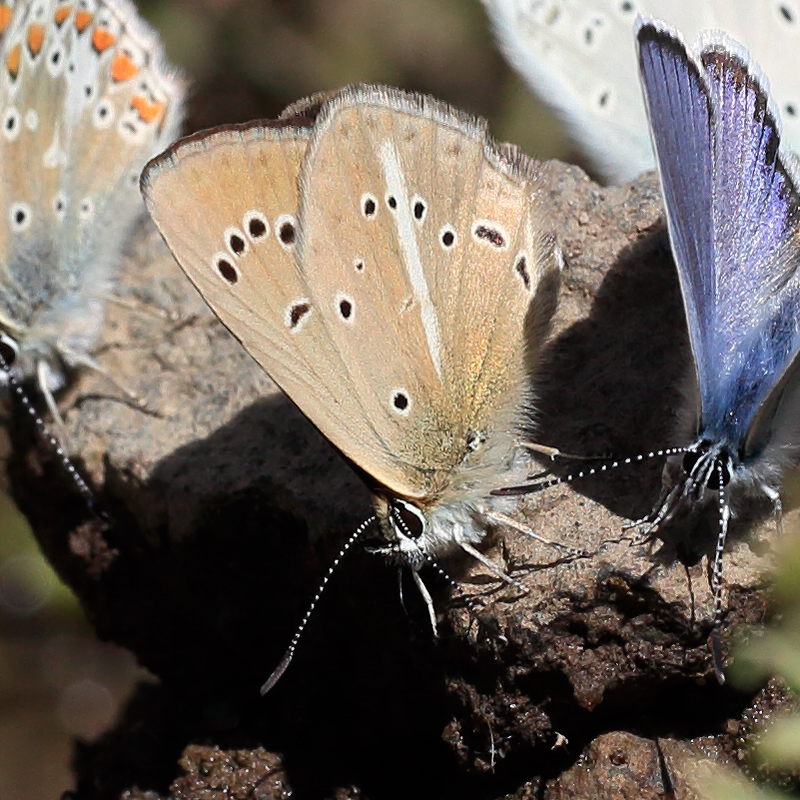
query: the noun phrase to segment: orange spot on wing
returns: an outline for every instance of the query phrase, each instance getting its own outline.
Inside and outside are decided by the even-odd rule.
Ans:
[[[8,25],[11,19],[12,15],[12,9],[9,7],[4,5],[0,7],[0,35],[4,32]]]
[[[99,27],[93,32],[92,39],[92,43],[95,50],[99,53],[103,52],[115,43],[116,38],[107,28]]]
[[[123,52],[118,52],[114,57],[111,67],[111,74],[113,81],[122,82],[129,80],[138,74],[139,69],[129,56]]]
[[[93,18],[92,14],[85,10],[81,10],[76,13],[75,20],[75,26],[79,33],[82,33],[91,22]]]
[[[156,102],[151,103],[141,95],[135,95],[131,100],[131,107],[138,111],[140,117],[146,124],[154,121],[165,111],[165,104]]]
[[[69,16],[71,14],[72,8],[71,4],[66,4],[57,8],[54,15],[55,24],[60,27]]]
[[[41,50],[44,41],[45,31],[44,26],[38,23],[32,23],[28,29],[27,43],[32,56],[36,57]]]
[[[21,46],[17,43],[11,50],[8,55],[6,62],[6,66],[10,76],[13,80],[17,77],[19,69],[21,52]]]

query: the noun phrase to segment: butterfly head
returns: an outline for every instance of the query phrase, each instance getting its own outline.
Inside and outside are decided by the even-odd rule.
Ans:
[[[60,390],[65,385],[68,368],[57,350],[51,347],[44,341],[35,337],[29,340],[18,333],[16,335],[0,330],[0,356],[2,360],[0,371],[0,387],[8,383],[8,372],[18,381],[24,381],[34,376],[40,388],[51,394]]]
[[[391,498],[378,498],[376,502],[380,532],[384,543],[378,546],[369,548],[370,552],[380,555],[389,563],[418,570],[426,564],[426,549],[429,524],[425,514],[420,507],[408,501],[393,497]]]
[[[707,490],[720,490],[728,485],[736,469],[741,466],[738,458],[734,459],[728,446],[721,443],[715,443],[707,439],[701,439],[684,453],[681,463],[687,485],[691,487],[691,493],[699,498]]]

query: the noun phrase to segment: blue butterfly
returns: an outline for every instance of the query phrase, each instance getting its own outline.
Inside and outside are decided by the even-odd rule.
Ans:
[[[640,17],[635,28],[641,78],[665,208],[669,237],[682,293],[694,365],[680,440],[689,444],[647,455],[667,455],[661,496],[646,519],[645,534],[660,532],[672,518],[717,504],[718,520],[711,581],[716,600],[712,642],[717,677],[723,681],[719,640],[722,615],[722,555],[731,518],[754,509],[780,516],[783,474],[800,460],[800,372],[797,355],[800,348],[800,175],[794,157],[781,147],[779,118],[763,78],[742,47],[721,33],[705,33],[695,51],[688,49],[677,32],[658,21]],[[643,459],[624,459],[562,477],[497,491],[498,495],[524,493]]]
[[[779,118],[763,78],[740,46],[722,34],[707,34],[692,54],[674,31],[659,22],[641,18],[636,25],[640,71],[665,207],[669,236],[680,282],[695,367],[696,385],[689,435],[694,439],[682,456],[673,456],[664,475],[675,474],[675,460],[681,460],[676,480],[668,480],[650,520],[655,527],[667,521],[687,502],[702,502],[709,494],[719,500],[719,526],[712,576],[717,608],[715,628],[720,624],[722,553],[731,516],[747,500],[766,500],[776,515],[780,515],[782,475],[800,454],[800,394],[797,390],[800,341],[800,201],[796,161],[781,148]]]

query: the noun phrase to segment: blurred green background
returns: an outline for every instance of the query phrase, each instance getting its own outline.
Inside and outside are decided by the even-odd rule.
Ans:
[[[335,89],[352,82],[383,83],[433,95],[463,109],[489,118],[496,137],[517,143],[531,155],[546,158],[568,156],[568,147],[555,123],[510,70],[494,45],[489,23],[478,0],[230,0],[142,0],[141,10],[160,32],[173,61],[183,67],[191,78],[193,89],[186,129],[192,131],[222,123],[275,116],[290,102],[321,90]]]
[[[569,158],[569,146],[550,117],[509,70],[496,48],[480,0],[147,0],[139,9],[161,34],[171,61],[184,69],[191,85],[185,133],[222,123],[277,116],[288,103],[320,90],[337,88],[351,82],[385,83],[434,95],[468,111],[488,117],[495,137],[519,144],[530,156]],[[95,641],[69,591],[60,585],[41,555],[26,525],[5,496],[0,494],[0,799],[5,800],[51,800],[72,786],[70,764],[73,735],[91,739],[111,725],[135,680],[142,676],[129,653]]]

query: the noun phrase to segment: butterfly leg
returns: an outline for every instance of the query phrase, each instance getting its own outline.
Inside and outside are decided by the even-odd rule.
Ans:
[[[179,321],[179,314],[175,311],[168,311],[157,306],[119,296],[110,292],[95,292],[94,295],[105,302],[114,304],[125,309],[148,316],[173,322]]]
[[[567,453],[563,452],[556,448],[532,442],[519,442],[519,446],[530,451],[538,453],[554,461],[558,458],[568,460],[589,461],[608,460],[607,456],[580,455]]]
[[[463,551],[478,561],[482,564],[501,580],[514,587],[518,590],[526,594],[530,591],[527,588],[509,576],[495,564],[488,559],[479,551],[466,541],[457,536],[456,541]]]
[[[662,494],[651,512],[644,517],[625,524],[622,530],[628,530],[643,525],[647,526],[636,537],[633,544],[640,544],[648,540],[653,532],[661,525],[670,520],[674,515],[679,505],[678,496],[684,497],[687,491],[686,482],[685,481],[673,487],[667,494]]]
[[[573,556],[584,556],[588,555],[586,551],[580,550],[558,542],[546,539],[536,533],[530,528],[508,516],[498,512],[486,512],[485,516],[489,520],[511,528],[526,535],[543,544],[561,549],[566,551]]]
[[[404,600],[403,581],[403,571],[402,567],[398,567],[398,588],[399,598],[400,604],[403,609],[407,613]]]
[[[417,570],[413,569],[411,571],[415,583],[426,605],[429,615],[430,622],[432,627],[433,635],[438,638],[438,633],[435,609],[431,595],[421,578]]]
[[[46,360],[42,359],[37,362],[36,369],[36,378],[39,389],[44,399],[56,429],[58,438],[62,447],[66,444],[65,424],[59,410],[53,393],[50,387],[54,385],[53,374],[50,366]]]
[[[764,493],[773,504],[773,512],[776,522],[777,532],[780,537],[783,534],[782,515],[783,514],[780,493],[771,486],[762,483],[761,488]]]
[[[147,411],[147,404],[145,400],[132,389],[123,383],[93,358],[89,355],[72,352],[64,352],[63,354],[68,364],[74,367],[83,367],[91,370],[103,376],[112,386],[123,394],[138,407]]]

